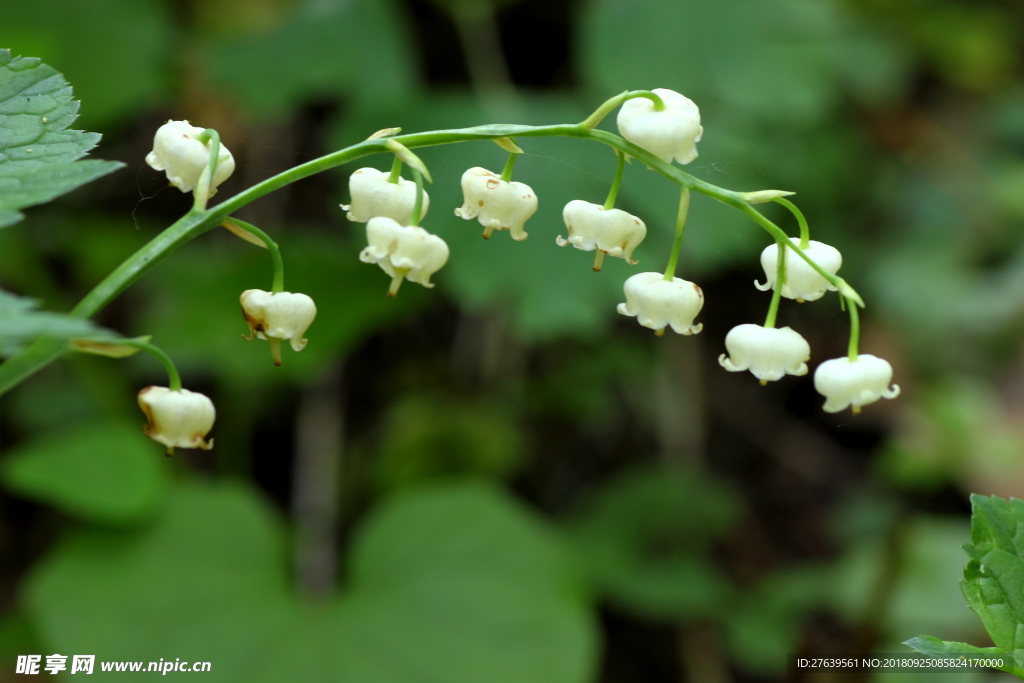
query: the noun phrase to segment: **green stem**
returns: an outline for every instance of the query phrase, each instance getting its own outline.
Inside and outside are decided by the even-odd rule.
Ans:
[[[677,215],[676,234],[669,262],[664,275],[664,280],[672,281],[675,276],[676,268],[681,247],[690,201],[690,192],[687,187],[681,188],[679,206]]]
[[[617,158],[617,166],[615,175],[610,190],[603,208],[606,212],[614,208],[624,171],[625,163],[625,156],[622,152],[615,150]]]
[[[117,345],[131,346],[147,352],[157,358],[164,367],[167,373],[169,382],[169,388],[173,391],[181,391],[182,385],[180,375],[173,361],[164,351],[152,344],[136,339],[116,339]]]
[[[284,291],[284,270],[283,259],[278,245],[264,232],[253,225],[234,217],[224,219],[224,223],[230,223],[258,237],[265,245],[272,257],[274,275],[272,284],[271,293],[278,293]]]
[[[607,100],[594,111],[589,117],[579,124],[579,127],[585,130],[590,130],[594,128],[612,111],[626,101],[640,97],[650,99],[653,103],[653,107],[655,111],[661,111],[665,109],[665,105],[661,97],[652,91],[640,90],[636,91],[626,91]]]
[[[206,129],[195,138],[203,144],[210,143],[210,160],[208,166],[201,175],[194,192],[193,212],[205,210],[209,199],[218,163],[220,140],[218,132],[213,129]]]
[[[509,182],[511,180],[513,171],[518,155],[515,153],[510,153],[507,161],[499,179],[505,182]]]
[[[828,272],[807,255],[803,248],[791,242],[785,232],[778,226],[749,205],[744,203],[738,206],[739,210],[748,215],[778,241],[788,243],[790,248],[831,284],[838,288],[841,293],[847,292],[847,298],[853,298],[848,294],[857,295],[842,278]],[[730,202],[725,202],[731,205],[736,206]]]
[[[785,264],[787,255],[789,240],[785,242],[777,242],[778,254],[776,280],[769,309],[764,326],[766,328],[774,328],[780,303],[782,290],[786,280],[786,273]]]
[[[403,163],[399,157],[395,155],[393,162],[392,168],[387,182],[394,184],[398,184],[401,176],[401,171]]]
[[[848,357],[851,362],[856,361],[858,357],[858,351],[860,331],[859,313],[857,303],[851,300],[847,300],[846,303],[849,310],[851,328],[848,349]]]
[[[796,205],[782,197],[771,200],[784,206],[791,211],[798,221],[800,229],[800,245],[801,249],[808,249],[810,240],[809,227],[806,218]]]
[[[296,181],[373,154],[393,152],[387,146],[388,141],[396,140],[410,149],[477,140],[490,140],[506,137],[567,137],[600,142],[635,159],[683,187],[699,192],[748,214],[774,237],[786,237],[779,228],[751,208],[741,193],[716,186],[695,177],[615,134],[578,124],[559,124],[539,127],[510,124],[493,124],[463,129],[431,131],[363,141],[292,168],[265,180],[204,211],[191,211],[162,232],[128,258],[106,277],[75,306],[70,315],[83,318],[91,317],[178,248],[221,223],[226,218],[257,199]],[[0,396],[62,355],[67,347],[62,341],[44,336],[0,365]],[[839,278],[825,274],[830,283],[842,282]],[[800,256],[814,265],[802,250],[796,249]]]
[[[416,185],[416,194],[414,206],[410,221],[410,226],[418,226],[420,222],[423,202],[423,178],[421,173],[414,168],[412,171]],[[514,158],[515,155],[510,155]]]

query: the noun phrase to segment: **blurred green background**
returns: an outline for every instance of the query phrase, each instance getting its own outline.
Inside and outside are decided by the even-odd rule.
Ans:
[[[672,87],[699,104],[706,133],[689,173],[733,190],[792,189],[816,236],[844,252],[843,274],[867,300],[861,350],[890,360],[904,395],[851,414],[825,415],[810,376],[761,386],[750,376],[725,373],[716,361],[731,326],[762,320],[770,297],[752,287],[766,236],[745,217],[700,195],[694,199],[679,272],[706,292],[701,336],[659,338],[613,310],[632,268],[615,259],[595,275],[587,255],[554,246],[567,200],[604,201],[616,164],[607,148],[574,140],[526,139],[516,173],[541,199],[526,242],[479,238],[480,226],[455,218],[461,173],[471,165],[499,169],[505,153],[487,141],[422,151],[435,180],[425,227],[448,241],[452,257],[430,292],[408,283],[392,301],[383,272],[358,260],[365,228],[344,218],[350,165],[297,183],[255,202],[237,215],[269,231],[284,250],[288,290],[309,293],[320,309],[305,350],[273,368],[266,344],[244,342],[238,294],[270,283],[268,255],[219,230],[189,244],[104,310],[98,322],[129,335],[149,334],[177,360],[187,387],[210,395],[219,409],[212,452],[179,451],[171,461],[141,433],[135,393],[165,379],[152,359],[71,358],[54,364],[0,400],[0,681],[13,680],[15,654],[96,654],[99,660],[205,660],[213,663],[203,680],[488,683],[852,681],[866,678],[797,677],[785,671],[785,653],[903,652],[902,640],[925,633],[987,646],[986,636],[957,589],[968,535],[968,492],[1024,497],[1024,5],[1009,0],[98,0],[7,1],[0,10],[0,47],[44,60],[67,76],[83,106],[76,126],[105,135],[94,157],[124,161],[127,167],[29,215],[25,222],[0,231],[0,286],[64,311],[126,257],[189,209],[191,202],[143,162],[156,128],[170,117],[217,129],[239,164],[218,198],[390,126],[415,131],[499,122],[572,123],[622,89]],[[636,253],[644,270],[663,269],[673,229],[676,187],[635,163],[627,169],[618,205],[646,220],[650,235]],[[845,353],[847,322],[834,296],[812,304],[783,303],[779,318],[809,339],[814,364]],[[962,683],[1010,677],[957,674]],[[792,231],[790,217],[764,208]]]

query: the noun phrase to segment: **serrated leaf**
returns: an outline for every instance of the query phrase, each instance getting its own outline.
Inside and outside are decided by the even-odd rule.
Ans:
[[[989,647],[983,648],[956,641],[946,641],[930,636],[917,636],[903,643],[910,648],[923,654],[936,655],[953,655],[958,654],[981,655],[1004,654],[998,647]],[[1015,673],[1013,664],[1011,662],[999,669],[1011,673]]]
[[[8,50],[0,50],[0,227],[8,226],[23,219],[19,209],[47,202],[122,166],[120,162],[93,160],[77,161],[96,145],[100,138],[99,134],[67,129],[77,116],[79,103],[72,99],[71,87],[58,72],[36,59],[19,57],[13,58]]]
[[[971,532],[972,544],[963,546],[970,558],[965,568],[961,589],[971,608],[981,619],[998,652],[1012,653],[1017,669],[1024,669],[1024,535],[1020,532],[1024,525],[1024,501],[1012,498],[1008,501],[994,496],[988,497],[975,494],[971,496],[973,510]],[[907,642],[911,647],[942,646],[946,642],[935,638],[923,637]],[[1023,679],[1024,674],[1014,672]]]
[[[38,337],[46,336],[56,338],[80,337],[95,333],[97,329],[91,321],[78,318],[73,318],[63,314],[35,310],[39,303],[32,299],[16,296],[0,289],[0,357],[9,356]]]
[[[83,115],[89,126],[107,125],[134,117],[158,104],[173,82],[170,76],[170,60],[181,52],[172,52],[180,33],[170,4],[164,0],[104,0],[100,2],[82,2],[78,0],[48,0],[44,2],[5,2],[3,8],[3,46],[11,49],[14,54],[32,54],[57,69],[75,86],[75,93],[87,104]]]

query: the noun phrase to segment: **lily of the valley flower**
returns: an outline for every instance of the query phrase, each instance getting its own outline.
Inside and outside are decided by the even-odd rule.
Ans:
[[[622,258],[632,265],[638,262],[632,258],[633,251],[642,241],[646,235],[646,225],[637,217],[618,209],[605,210],[603,206],[580,200],[572,200],[563,209],[563,218],[568,231],[568,238],[557,237],[556,242],[560,246],[571,244],[578,249],[585,251],[599,251],[593,270],[600,270],[600,265],[604,255]]]
[[[211,154],[211,142],[202,143],[196,138],[206,129],[193,126],[187,121],[169,121],[157,130],[154,140],[153,149],[146,157],[147,164],[159,171],[165,171],[169,182],[183,192],[190,192],[195,189],[203,172],[209,166]],[[214,194],[216,188],[232,174],[235,168],[233,156],[225,146],[220,144],[215,174],[210,184],[210,195]]]
[[[641,325],[655,330],[656,334],[662,335],[666,326],[670,326],[676,332],[683,335],[698,334],[702,329],[702,324],[694,324],[694,319],[701,309],[704,301],[702,290],[694,283],[678,278],[666,281],[661,273],[647,272],[631,276],[624,284],[626,302],[618,305],[617,310],[622,315],[635,316]]]
[[[855,360],[851,360],[847,357],[829,360],[818,366],[814,376],[815,389],[827,399],[822,409],[831,413],[839,412],[852,405],[853,413],[859,413],[861,406],[873,403],[881,398],[894,399],[900,394],[900,386],[893,384],[890,388],[893,372],[892,367],[887,361],[869,354],[859,354]]]
[[[478,218],[479,223],[484,226],[483,238],[488,239],[494,230],[509,230],[512,238],[517,241],[525,240],[528,235],[524,229],[525,222],[536,212],[538,205],[537,197],[530,187],[520,182],[508,182],[501,180],[499,175],[480,167],[474,167],[464,172],[461,182],[464,198],[464,205],[455,211],[456,215],[467,220]]]
[[[367,167],[356,170],[348,179],[352,205],[341,205],[342,209],[348,211],[347,219],[354,222],[366,222],[375,217],[382,216],[389,217],[404,226],[410,223],[415,204],[417,188],[414,182],[400,177],[397,183],[389,183],[389,174],[376,169]],[[429,205],[429,195],[424,190],[422,203],[421,218],[426,215]]]
[[[215,409],[211,400],[203,394],[182,389],[176,391],[165,387],[151,386],[141,390],[138,395],[138,402],[147,419],[147,423],[143,428],[144,434],[166,447],[168,456],[173,454],[173,448],[184,448],[210,450],[213,446],[213,438],[208,441],[204,438],[212,428],[215,420]]]
[[[287,339],[295,352],[301,351],[308,344],[304,335],[316,316],[316,306],[310,297],[301,293],[280,292],[272,293],[256,289],[243,291],[240,300],[245,318],[250,330],[249,341],[254,336],[269,341],[275,365],[282,365],[280,349],[281,342]]]
[[[661,111],[655,110],[653,101],[646,98],[629,99],[621,106],[617,119],[618,130],[624,138],[669,163],[674,159],[682,164],[688,164],[697,157],[696,143],[700,141],[703,131],[700,121],[700,110],[691,100],[679,93],[668,89],[655,89],[651,91],[659,96],[666,106]]]
[[[736,372],[748,370],[764,384],[780,379],[786,374],[797,376],[807,375],[808,369],[807,362],[810,357],[810,347],[806,340],[798,333],[788,327],[780,328],[767,328],[754,324],[742,324],[732,329],[726,336],[725,343],[728,353],[720,355],[719,362],[727,371]]]
[[[785,262],[786,276],[781,295],[799,302],[816,300],[822,297],[826,291],[836,291],[836,287],[793,252],[788,251]],[[803,251],[824,270],[833,275],[838,272],[842,264],[842,256],[836,248],[810,239],[809,246]],[[778,268],[778,244],[774,243],[763,250],[760,260],[766,275],[766,281],[764,286],[755,281],[755,286],[762,291],[767,291],[775,286]],[[799,246],[799,238],[789,238],[792,244]]]
[[[385,217],[376,217],[367,222],[367,235],[368,245],[360,254],[360,261],[378,264],[393,280],[387,294],[394,297],[404,279],[408,279],[430,289],[435,285],[430,282],[430,277],[446,263],[449,256],[449,248],[443,239],[417,226],[403,226],[393,219]]]

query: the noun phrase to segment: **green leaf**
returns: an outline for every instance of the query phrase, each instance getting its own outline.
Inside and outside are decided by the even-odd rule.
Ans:
[[[963,594],[973,611],[979,616],[998,652],[1013,653],[1017,669],[1024,669],[1024,537],[1020,532],[1024,518],[1024,501],[1012,498],[1008,501],[995,496],[989,497],[974,494],[971,498],[973,507],[971,531],[972,544],[962,546],[970,558],[964,569],[964,577],[960,584]],[[921,638],[907,642],[913,647],[940,644],[945,647],[945,642],[934,638]],[[1024,674],[1015,672],[1018,677],[1024,678]]]
[[[213,76],[229,94],[234,95],[244,103],[246,111],[263,118],[282,117],[293,107],[318,97],[356,94],[366,98],[397,98],[414,90],[415,70],[409,40],[404,34],[399,10],[391,0],[306,0],[282,26],[261,34],[232,40],[222,40],[208,49]]]
[[[209,681],[337,681],[344,683],[584,683],[593,675],[596,652],[594,625],[580,583],[557,537],[499,491],[477,483],[433,488],[397,497],[373,513],[357,535],[351,554],[348,585],[337,598],[314,604],[296,599],[288,578],[284,529],[265,504],[241,486],[188,483],[175,490],[164,513],[149,530],[132,532],[88,529],[69,534],[26,582],[25,600],[42,641],[57,651],[94,652],[98,659],[152,661],[169,656],[214,662]]]
[[[105,0],[93,3],[76,0],[49,0],[40,3],[8,2],[3,7],[3,43],[15,53],[37,55],[75,84],[77,95],[88,104],[84,116],[90,127],[128,120],[160,103],[170,84],[174,57],[180,57],[181,51],[173,52],[176,19],[167,0]]]
[[[67,129],[77,116],[78,102],[72,99],[71,87],[57,71],[33,58],[12,58],[9,50],[0,50],[0,229],[24,219],[18,209],[47,202],[122,166],[120,162],[92,160],[77,161],[96,145],[100,138],[99,134]]]
[[[844,83],[855,93],[871,100],[896,90],[902,76],[898,55],[880,42],[862,34],[837,5],[806,0],[721,0],[711,3],[689,0],[666,2],[659,0],[596,0],[588,4],[582,20],[581,59],[585,71],[602,94],[644,87],[669,88],[683,93],[703,107],[720,101],[726,110],[742,111],[769,120],[817,120],[840,104]]]
[[[729,596],[730,588],[707,557],[707,546],[730,525],[737,512],[737,503],[731,491],[698,472],[679,469],[636,470],[619,477],[600,491],[570,525],[568,531],[581,563],[597,587],[618,605],[647,617],[676,620],[712,616]]]
[[[958,654],[982,655],[1001,654],[1004,652],[996,647],[987,647],[983,648],[955,641],[946,641],[930,636],[917,636],[903,643],[910,648],[923,654],[945,655]],[[1011,662],[999,669],[1024,678],[1023,674],[1015,673],[1013,663]]]
[[[6,488],[21,496],[52,504],[73,515],[103,523],[130,523],[151,517],[165,499],[169,481],[167,468],[160,450],[142,434],[138,424],[107,423],[68,430],[39,438],[9,453],[0,469],[0,476]]]
[[[21,349],[24,345],[41,336],[46,336],[58,339],[90,335],[98,331],[91,321],[72,317],[62,314],[35,310],[38,304],[35,300],[16,296],[0,290],[0,357],[9,356]]]

